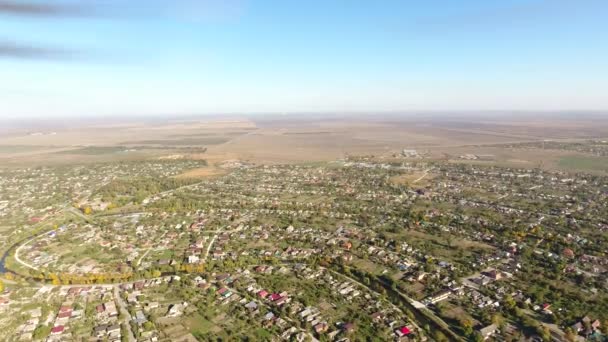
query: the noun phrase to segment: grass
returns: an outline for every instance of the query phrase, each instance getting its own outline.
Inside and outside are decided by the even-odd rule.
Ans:
[[[88,146],[77,149],[57,152],[55,153],[59,154],[69,154],[90,155],[96,155],[111,154],[121,152],[127,149],[123,146]]]
[[[229,172],[227,170],[211,166],[206,167],[193,169],[186,171],[181,174],[176,176],[178,178],[196,178],[196,179],[212,177],[217,176],[221,176]]]
[[[599,171],[608,172],[608,159],[606,158],[583,156],[577,156],[573,155],[563,157],[558,161],[558,165],[566,169],[586,171]]]
[[[214,145],[223,144],[231,139],[227,137],[221,137],[217,136],[215,137],[208,137],[188,138],[168,140],[147,140],[126,142],[123,144],[133,145],[131,144],[152,145],[156,145],[179,146],[191,146],[210,145]]]
[[[212,331],[216,331],[217,329],[216,325],[199,314],[194,314],[193,316],[189,317],[185,323],[186,327],[192,332],[208,333]]]
[[[24,145],[0,145],[0,153],[12,153],[27,152],[43,150],[50,148],[48,146]]]
[[[357,258],[353,261],[353,265],[358,269],[360,269],[376,275],[380,274],[381,272],[387,268],[386,266],[380,265],[368,260],[364,259]]]

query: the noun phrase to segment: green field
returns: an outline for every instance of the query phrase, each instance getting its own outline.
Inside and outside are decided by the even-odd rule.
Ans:
[[[215,145],[222,144],[229,141],[230,138],[223,136],[211,136],[209,137],[187,138],[180,139],[164,140],[149,140],[133,141],[125,142],[122,144],[131,145],[150,145],[173,146],[194,146]]]
[[[558,161],[558,165],[563,168],[572,170],[591,171],[599,171],[608,172],[608,158],[593,157],[583,156],[578,156],[575,155],[563,157]]]
[[[77,149],[63,151],[55,153],[59,154],[71,154],[88,155],[92,155],[111,154],[121,152],[127,149],[123,146],[88,146]]]
[[[49,148],[49,146],[24,145],[0,145],[0,153],[14,153],[27,152],[44,150]]]

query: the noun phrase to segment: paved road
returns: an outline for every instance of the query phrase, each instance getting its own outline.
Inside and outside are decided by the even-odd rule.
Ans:
[[[28,263],[27,263],[20,259],[19,254],[22,248],[26,246],[31,242],[36,239],[46,234],[48,234],[48,232],[44,232],[44,233],[38,235],[28,240],[19,246],[15,251],[14,257],[17,262],[23,266],[37,271],[40,269],[36,267]]]
[[[135,342],[137,341],[133,334],[131,329],[130,322],[132,318],[129,312],[126,308],[124,301],[120,295],[119,290],[119,286],[115,284],[114,289],[114,293],[115,299],[119,307],[123,320],[122,324],[126,325],[127,330],[128,334],[127,337],[129,342]]]
[[[16,261],[23,266],[34,270],[39,271],[39,268],[32,265],[20,259],[19,254],[22,248],[24,247],[34,240],[38,238],[44,236],[54,229],[51,229],[46,231],[32,237],[26,241],[22,243],[19,247],[16,248],[14,256]],[[72,207],[67,204],[63,206],[62,210],[52,216],[56,216],[60,213],[68,212],[82,218],[88,222],[90,219],[82,214],[82,213],[73,207]],[[50,222],[47,219],[40,227],[48,226]]]

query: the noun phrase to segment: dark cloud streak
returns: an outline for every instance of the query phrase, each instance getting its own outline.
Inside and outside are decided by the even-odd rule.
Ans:
[[[87,7],[79,5],[57,4],[52,4],[36,2],[18,1],[12,1],[0,0],[0,14],[19,16],[46,17],[53,17],[76,16],[86,15],[90,13],[89,9]]]
[[[49,47],[33,46],[24,45],[11,42],[0,41],[0,58],[8,58],[26,60],[38,59],[53,60],[60,60],[71,59],[75,57],[75,53],[71,51],[63,49]]]

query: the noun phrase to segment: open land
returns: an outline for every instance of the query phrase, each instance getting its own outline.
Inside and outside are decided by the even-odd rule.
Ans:
[[[15,131],[0,137],[0,274],[0,340],[62,341],[66,340],[139,341],[293,340],[354,341],[600,340],[608,336],[608,257],[608,120],[589,114],[575,118],[517,114],[505,119],[489,116],[384,115],[320,116],[295,117],[267,116],[122,123]]]

